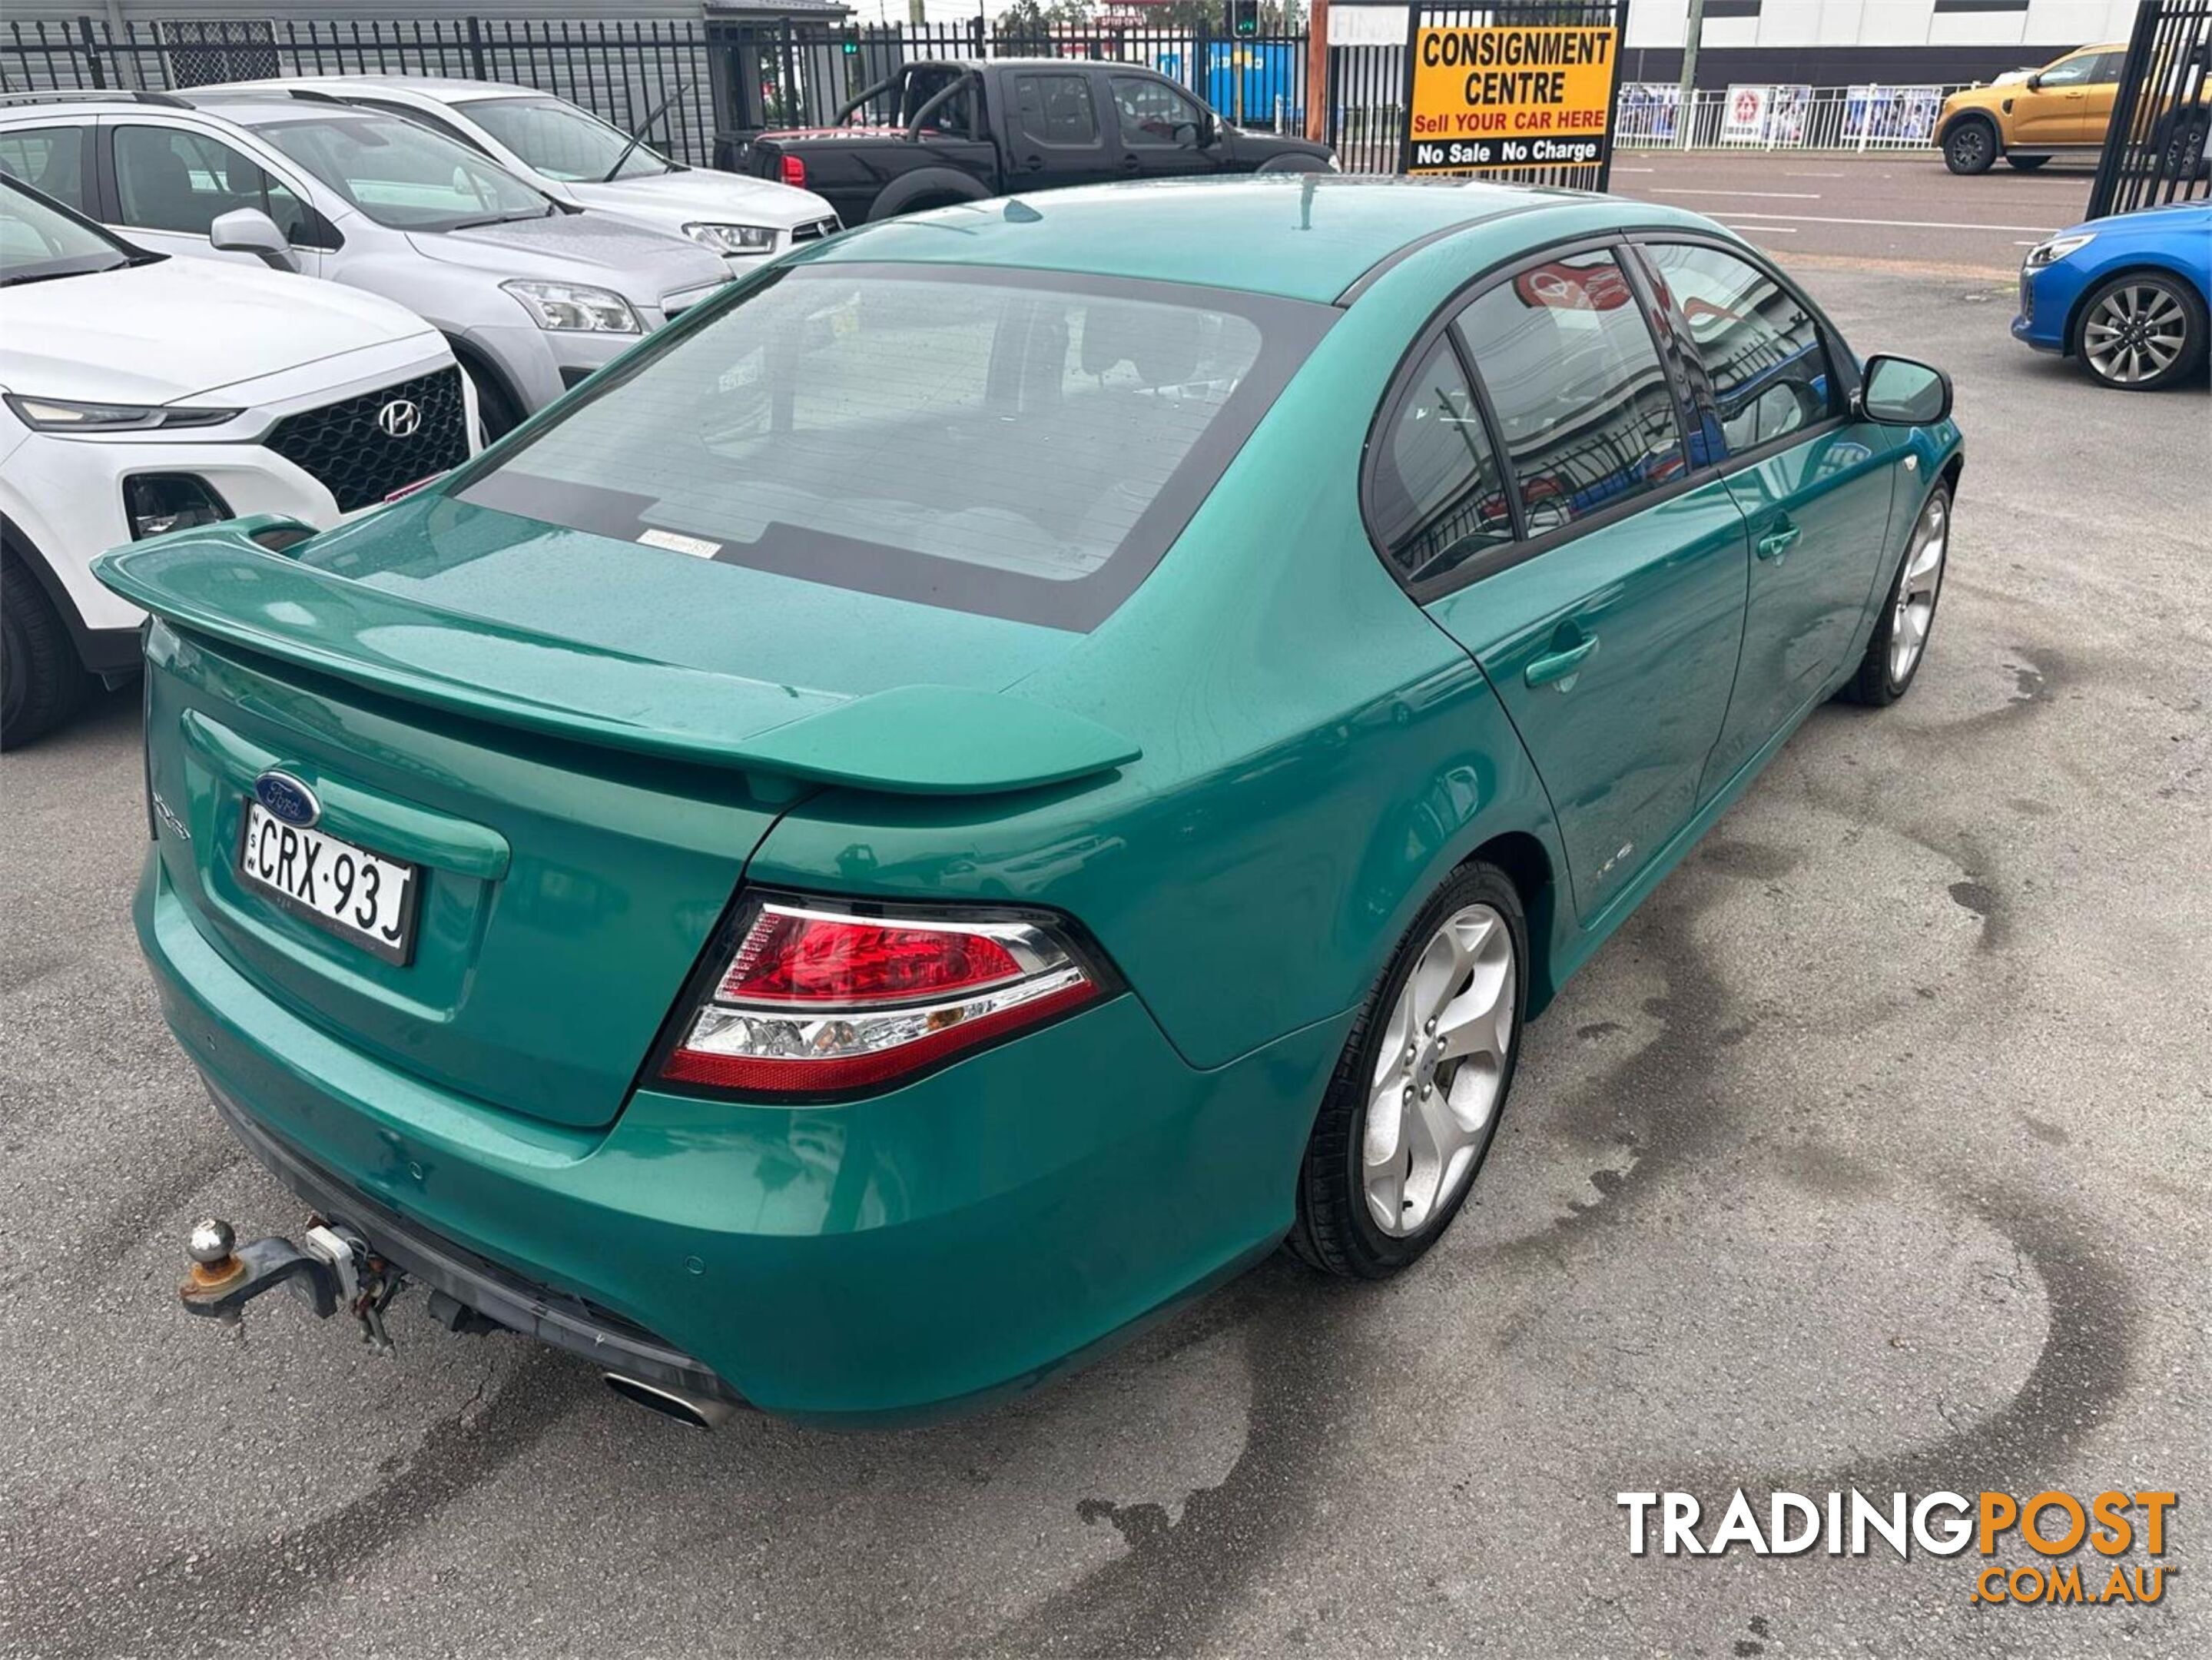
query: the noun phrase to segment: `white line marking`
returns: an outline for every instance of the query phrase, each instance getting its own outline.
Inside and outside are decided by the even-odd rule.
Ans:
[[[1797,228],[1790,226],[1771,225],[1736,225],[1730,224],[1729,228],[1746,232],[1756,232],[1761,234],[1797,234]],[[1724,225],[1729,222],[1723,221]]]
[[[1665,195],[1708,197],[1713,196],[1765,199],[1822,200],[1819,193],[1759,191],[1753,190],[1698,189],[1660,187],[1655,190],[1654,194]]]
[[[1618,173],[1649,173],[1656,172],[1656,168],[1648,167],[1617,166],[1612,171]]]
[[[1850,176],[1844,173],[1813,172],[1799,172],[1785,171],[1784,176],[1796,178],[1838,179]]]
[[[1923,222],[1867,218],[1822,216],[1793,213],[1762,213],[1751,210],[1735,212],[1735,217],[1758,219],[1789,219],[1802,223],[1818,223],[1912,228],[1933,228],[1998,232],[2032,232],[2046,236],[2053,233],[2046,228],[1961,222]]]

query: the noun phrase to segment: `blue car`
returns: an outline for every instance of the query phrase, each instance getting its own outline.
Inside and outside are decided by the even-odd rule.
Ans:
[[[2014,337],[2039,350],[2077,357],[2106,386],[2138,391],[2160,389],[2197,374],[2207,359],[2209,294],[2212,294],[2212,202],[2198,201],[2090,221],[2059,234],[2028,252],[2020,277],[2020,312],[2011,326]]]

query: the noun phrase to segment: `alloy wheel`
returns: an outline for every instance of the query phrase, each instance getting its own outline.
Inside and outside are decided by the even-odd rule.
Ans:
[[[1942,491],[1931,496],[1918,521],[1894,597],[1891,629],[1889,672],[1892,686],[1902,686],[1911,676],[1923,652],[1929,631],[1942,577],[1948,543],[1948,508]]]
[[[2154,378],[2172,367],[2187,346],[2188,317],[2179,297],[2161,284],[2143,282],[2122,283],[2100,299],[2083,323],[2082,350],[2094,371],[2104,380],[2130,386]]]
[[[1401,990],[1385,1028],[1366,1106],[1361,1153],[1361,1184],[1372,1220],[1388,1236],[1415,1234],[1449,1209],[1474,1171],[1498,1108],[1512,1046],[1517,1006],[1513,936],[1504,916],[1488,904],[1474,904],[1455,912],[1433,933]]]

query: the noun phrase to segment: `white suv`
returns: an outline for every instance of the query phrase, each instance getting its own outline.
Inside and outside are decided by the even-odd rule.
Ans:
[[[441,329],[477,387],[487,436],[496,436],[731,278],[726,262],[696,243],[555,201],[475,149],[410,120],[329,101],[274,93],[222,94],[197,90],[188,94],[20,94],[0,100],[0,167],[155,251],[296,271],[392,298]]]
[[[0,174],[0,745],[20,745],[68,717],[94,675],[119,683],[138,665],[140,613],[90,578],[89,560],[118,544],[240,514],[281,514],[319,528],[462,461],[472,451],[473,401],[449,348],[436,331],[393,302],[331,285],[166,257],[137,247],[6,176]]]
[[[840,228],[835,210],[824,198],[802,189],[746,175],[688,167],[567,100],[514,84],[445,77],[332,75],[240,83],[231,88],[283,89],[407,117],[483,152],[556,199],[690,238],[723,255],[740,271]]]

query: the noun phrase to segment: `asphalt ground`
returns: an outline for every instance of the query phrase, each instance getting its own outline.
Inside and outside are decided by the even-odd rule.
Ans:
[[[1808,254],[2014,272],[2028,246],[2085,218],[2094,163],[2059,158],[2029,173],[2001,163],[1983,176],[1955,177],[1930,153],[1835,155],[1791,152],[1724,153],[1623,152],[1615,160],[1611,188],[1619,193],[1700,212],[1722,221],[1781,258]]]
[[[1859,350],[1917,353],[1952,370],[1970,453],[1931,654],[1908,701],[1883,714],[1826,708],[1532,1031],[1495,1154],[1457,1225],[1419,1268],[1382,1287],[1334,1285],[1279,1258],[1074,1379],[976,1420],[902,1434],[831,1436],[750,1415],[705,1437],[618,1402],[582,1365],[512,1338],[450,1338],[403,1298],[389,1360],[279,1298],[230,1335],[175,1308],[185,1229],[212,1209],[252,1231],[296,1227],[299,1207],[233,1146],[161,1025],[124,911],[144,849],[135,701],[117,693],[69,733],[0,763],[0,1653],[40,1657],[1093,1654],[2203,1654],[2212,1651],[2212,575],[2204,518],[2212,398],[2111,394],[2008,338],[2008,283],[1813,259],[1805,277]],[[1618,1491],[1827,1490],[2178,1491],[2155,1607],[1977,1606],[1978,1556],[1631,1557]]]

